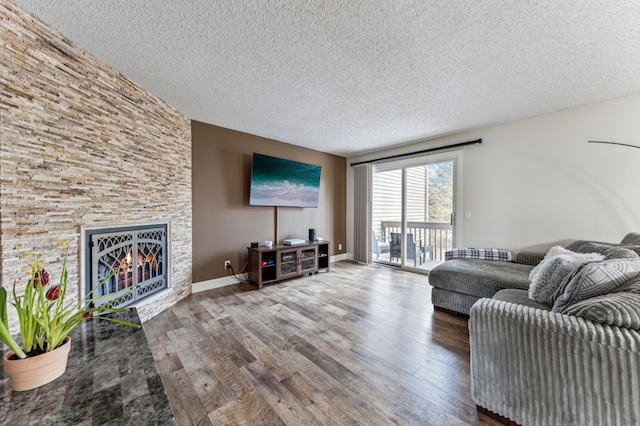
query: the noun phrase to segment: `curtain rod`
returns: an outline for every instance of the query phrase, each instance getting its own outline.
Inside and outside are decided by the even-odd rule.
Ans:
[[[463,147],[469,145],[475,144],[482,143],[482,139],[475,140],[454,144],[412,152],[410,153],[394,155],[380,158],[353,163],[349,164],[353,167],[358,165],[371,163],[385,161],[399,158],[415,156],[417,155],[454,148]]]

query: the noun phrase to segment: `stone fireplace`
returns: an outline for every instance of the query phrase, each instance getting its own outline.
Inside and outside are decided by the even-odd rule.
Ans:
[[[167,224],[144,225],[114,228],[107,228],[87,230],[86,235],[85,289],[84,294],[90,296],[95,307],[106,305],[113,307],[124,307],[133,306],[145,299],[161,292],[168,287],[169,264]]]
[[[162,273],[167,277],[166,286],[153,295],[141,294],[135,305],[143,322],[190,294],[192,277],[192,189],[191,126],[188,117],[124,76],[94,56],[77,47],[66,37],[9,2],[0,6],[0,56],[8,59],[1,64],[0,86],[0,285],[11,287],[16,282],[16,294],[22,294],[26,285],[24,253],[36,252],[44,259],[51,277],[59,277],[62,264],[62,253],[56,242],[63,241],[68,243],[69,303],[86,295],[87,228],[114,228],[142,224],[166,224],[167,247],[153,256],[162,258]],[[154,275],[153,280],[139,279],[140,286],[150,290],[157,286]],[[9,320],[12,331],[18,326],[15,310],[10,309]]]

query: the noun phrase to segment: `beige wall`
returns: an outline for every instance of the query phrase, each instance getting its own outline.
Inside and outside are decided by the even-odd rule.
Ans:
[[[24,253],[35,250],[45,259],[53,277],[59,277],[61,250],[55,245],[60,239],[69,243],[69,293],[75,300],[80,292],[79,285],[81,226],[108,227],[116,225],[169,222],[171,234],[171,290],[153,304],[139,311],[143,320],[190,294],[192,273],[191,168],[190,121],[177,111],[93,56],[79,49],[63,36],[8,2],[0,0],[0,183],[0,268],[2,285],[10,287],[17,278],[19,294],[26,282]]]
[[[253,152],[322,166],[319,203],[317,208],[279,208],[279,230],[278,241],[288,238],[307,238],[309,228],[316,228],[319,236],[331,241],[331,255],[344,253],[346,240],[346,218],[345,158],[340,157],[252,135],[192,121],[193,161],[193,257],[194,283],[229,276],[223,265],[225,260],[231,260],[236,272],[243,266],[247,258],[247,247],[252,240],[262,243],[267,239],[274,240],[275,222],[275,208],[249,206],[249,190]],[[338,244],[343,244],[343,249],[338,251]]]
[[[512,248],[547,246],[574,239],[585,238],[618,242],[628,231],[640,231],[640,198],[637,191],[640,178],[640,149],[610,145],[590,144],[589,140],[612,141],[640,146],[640,94],[614,100],[481,129],[378,153],[349,158],[347,163],[483,138],[483,143],[466,148],[464,152],[462,204],[458,206],[458,217],[462,227],[461,246],[488,246]],[[348,251],[352,248],[353,198],[352,169],[348,169]],[[471,219],[463,219],[462,210],[471,210]]]

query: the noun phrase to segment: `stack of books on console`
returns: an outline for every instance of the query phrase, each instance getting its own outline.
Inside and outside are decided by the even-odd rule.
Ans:
[[[283,241],[284,245],[292,245],[290,246],[306,244],[306,240],[302,239],[286,239]]]

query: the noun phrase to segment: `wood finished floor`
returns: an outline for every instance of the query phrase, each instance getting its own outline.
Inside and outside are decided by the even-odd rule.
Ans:
[[[430,287],[425,276],[387,268],[340,262],[332,265],[331,271],[265,286],[261,291],[248,283],[194,294],[145,323],[144,328],[174,412],[177,425],[215,425],[238,424],[263,425],[383,425],[387,424],[426,425],[499,424],[478,412],[470,396],[467,319],[434,310],[430,300]]]

